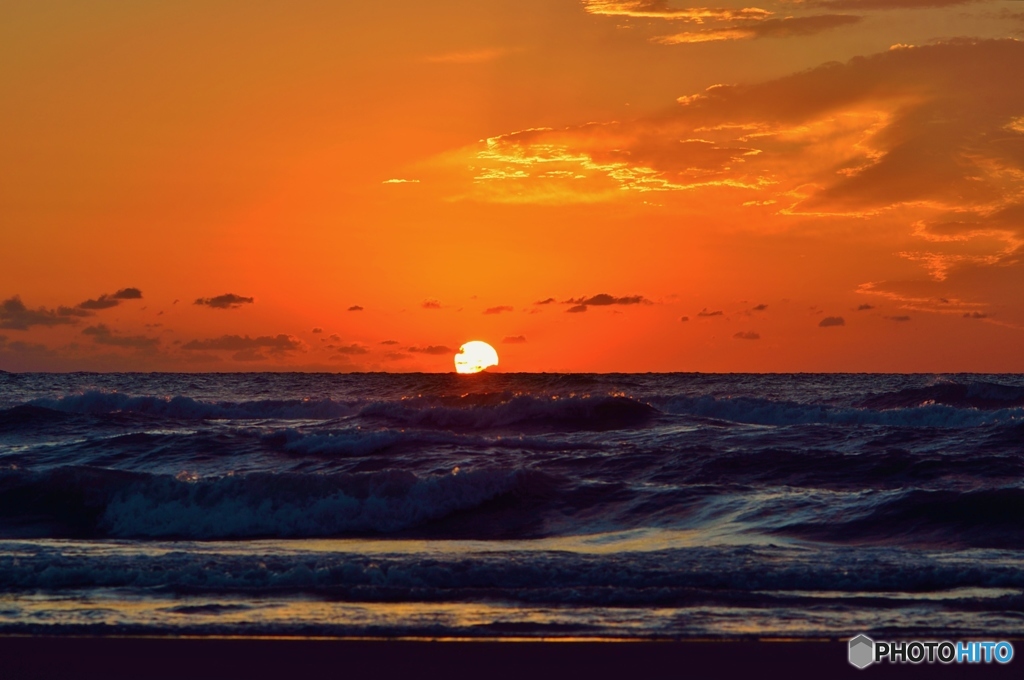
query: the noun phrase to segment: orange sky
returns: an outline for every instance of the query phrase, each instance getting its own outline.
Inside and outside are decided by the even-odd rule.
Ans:
[[[1024,2],[1014,0],[812,0],[694,7],[677,0],[545,0],[352,3],[324,2],[12,2],[0,13],[0,370],[321,370],[452,371],[452,353],[466,340],[483,339],[497,347],[505,371],[1023,371],[1024,339]]]

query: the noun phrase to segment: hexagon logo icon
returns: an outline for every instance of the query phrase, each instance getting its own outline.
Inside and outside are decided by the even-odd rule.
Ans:
[[[850,664],[860,669],[867,668],[874,660],[874,641],[863,634],[859,635],[851,639],[848,644],[848,659]]]

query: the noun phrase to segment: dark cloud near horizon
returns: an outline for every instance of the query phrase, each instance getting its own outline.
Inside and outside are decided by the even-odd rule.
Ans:
[[[323,333],[323,328],[319,327],[314,327],[311,332],[314,334],[319,334]]]
[[[158,338],[152,338],[145,336],[124,336],[115,334],[106,324],[98,324],[94,326],[89,326],[82,330],[82,334],[90,337],[97,344],[144,350],[155,350],[161,342]]]
[[[434,299],[427,299],[422,302],[421,307],[425,309],[429,309],[433,310],[437,309],[441,309],[442,305],[438,300]]]
[[[26,307],[18,294],[0,303],[0,328],[15,330],[26,330],[33,326],[48,326],[65,325],[74,323],[72,316],[80,316],[68,308],[61,308],[57,310],[51,310],[41,307],[33,310]],[[69,310],[63,314],[61,310]]]
[[[491,307],[486,309],[481,313],[488,315],[500,314],[506,312],[514,312],[514,307],[506,305]]]
[[[576,305],[571,307],[566,310],[567,313],[577,313],[586,312],[588,308],[586,305]]]
[[[124,300],[129,300],[142,299],[142,293],[140,289],[132,287],[117,290],[114,294],[102,294],[98,298],[86,300],[76,306],[83,310],[101,310],[111,308],[117,306]]]
[[[754,312],[755,311],[763,311],[767,309],[769,305],[762,303],[761,303],[752,308]]]
[[[856,311],[865,311],[875,309],[875,306],[870,304],[865,303],[860,305],[856,308]]]
[[[339,354],[348,355],[363,355],[369,353],[369,349],[356,343],[353,343],[349,345],[337,348],[336,352]]]
[[[243,336],[235,335],[225,335],[215,338],[200,340],[193,340],[181,346],[183,350],[216,350],[240,352],[244,350],[264,350],[274,353],[283,353],[301,349],[302,343],[298,340],[286,334],[279,334],[275,336],[260,336],[252,338],[247,335]]]
[[[563,304],[594,306],[624,305],[641,304],[652,304],[649,300],[640,295],[617,297],[605,293],[601,293],[587,298],[582,297],[565,300]]]
[[[381,341],[380,344],[383,345],[396,345],[400,343],[396,340],[392,340],[388,339],[390,340]]]
[[[507,336],[503,338],[502,343],[505,344],[522,344],[527,342],[526,336],[522,335],[516,336]]]
[[[748,340],[760,340],[760,335],[756,332],[751,331],[747,332],[738,332],[733,335],[733,339]]]
[[[689,321],[689,317],[687,316],[683,316],[679,318],[681,322],[687,322]]]
[[[358,305],[353,305],[348,308],[347,311],[352,312],[363,311],[364,309],[362,306]]]
[[[454,350],[451,349],[446,346],[434,345],[429,345],[431,346],[419,347],[414,346],[407,349],[407,352],[431,355],[455,354]]]
[[[199,298],[194,301],[193,305],[206,306],[216,309],[233,309],[238,308],[244,304],[254,304],[254,298],[241,296],[231,293],[227,293],[211,298]]]
[[[818,325],[820,327],[836,327],[845,325],[845,321],[843,317],[828,316],[822,319],[821,320]]]
[[[556,302],[556,298],[550,297],[544,300],[536,301],[532,304],[536,305],[546,305],[551,304]]]
[[[907,315],[901,315],[899,316],[888,316],[884,317],[885,319],[896,322],[906,322],[911,321],[911,317]]]

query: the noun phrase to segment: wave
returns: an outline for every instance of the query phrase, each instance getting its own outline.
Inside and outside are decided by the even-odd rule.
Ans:
[[[506,393],[471,394],[459,397],[418,397],[392,401],[340,402],[328,398],[316,400],[264,400],[241,402],[205,402],[182,396],[166,398],[147,396],[131,396],[123,393],[90,391],[83,394],[66,396],[56,399],[38,399],[24,405],[0,412],[0,428],[14,424],[44,424],[48,417],[56,420],[71,414],[101,415],[126,414],[184,420],[245,419],[332,419],[354,416],[374,419],[401,426],[440,429],[478,430],[523,427],[541,430],[603,430],[643,426],[658,414],[656,409],[635,399],[619,396],[590,396],[544,397]]]
[[[851,425],[875,425],[899,427],[966,428],[997,423],[1024,421],[1024,407],[1010,407],[994,410],[983,410],[973,407],[959,407],[941,404],[920,405],[912,407],[895,407],[882,410],[870,407],[854,408],[771,400],[752,397],[722,397],[701,396],[697,397],[673,397],[654,402],[666,413],[697,416],[740,423],[777,426],[810,424]]]
[[[124,413],[187,420],[224,419],[330,419],[351,415],[359,411],[355,404],[326,399],[261,400],[238,402],[205,402],[182,396],[169,397],[135,396],[114,392],[89,391],[79,395],[70,395],[55,399],[37,399],[29,402],[28,406],[47,409],[54,412],[93,415]]]
[[[881,409],[910,408],[938,404],[959,408],[992,410],[1024,406],[1024,387],[1020,387],[982,381],[973,381],[965,384],[951,383],[942,383],[919,388],[907,388],[892,392],[873,394],[861,401],[860,405],[866,408]]]
[[[80,536],[84,537],[226,539],[265,537],[323,537],[397,532],[427,523],[513,493],[526,494],[545,485],[544,475],[523,470],[490,469],[424,476],[396,470],[343,474],[256,473],[197,479],[186,475],[170,476],[83,467],[65,467],[46,471],[0,470],[0,533],[9,536]]]
[[[446,601],[499,599],[507,602],[610,606],[720,604],[766,606],[802,597],[792,591],[871,592],[877,600],[885,595],[973,588],[1024,589],[1024,574],[1019,558],[995,551],[977,551],[967,560],[947,559],[944,555],[874,548],[844,548],[813,550],[767,546],[679,548],[646,552],[622,552],[597,555],[555,551],[441,552],[426,554],[360,554],[352,552],[292,550],[278,543],[263,549],[221,551],[192,546],[168,546],[151,552],[105,548],[94,554],[76,548],[25,543],[0,556],[0,590],[111,588],[141,588],[183,593],[313,592],[335,599],[366,601]],[[945,607],[957,607],[957,600],[945,599]],[[970,607],[971,593],[961,595]]]
[[[596,445],[585,442],[565,442],[548,438],[521,436],[486,436],[440,431],[431,431],[396,429],[372,430],[357,427],[339,430],[318,430],[305,432],[292,428],[286,428],[262,436],[263,442],[289,453],[302,455],[354,457],[369,456],[397,449],[411,449],[422,451],[424,447],[471,447],[475,450],[498,449],[523,449],[533,451],[550,451],[595,449]]]
[[[1024,487],[1003,487],[959,492],[955,491],[914,489],[894,496],[845,520],[830,514],[820,520],[793,522],[778,528],[776,533],[824,541],[848,544],[878,544],[923,545],[935,547],[977,547],[1021,550],[1024,546],[1024,524],[1019,520],[1024,514]]]
[[[537,429],[604,430],[636,427],[645,425],[658,415],[658,410],[645,403],[624,396],[596,396],[540,397],[520,395],[501,400],[492,398],[481,403],[479,394],[455,403],[459,406],[438,406],[418,400],[370,403],[360,411],[360,415],[380,418],[392,423],[414,427],[469,430],[499,429],[513,426]]]

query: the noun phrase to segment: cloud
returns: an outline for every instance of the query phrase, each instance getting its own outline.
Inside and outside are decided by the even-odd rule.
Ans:
[[[275,336],[260,336],[252,338],[247,335],[243,336],[235,335],[224,335],[216,338],[201,340],[193,340],[181,346],[183,350],[215,350],[232,351],[255,350],[262,349],[272,353],[283,353],[302,349],[302,343],[297,339],[285,334],[279,334]]]
[[[323,333],[323,328],[319,327],[314,327],[311,332],[314,334],[319,334]]]
[[[247,348],[234,353],[231,358],[236,361],[249,362],[265,361],[269,358],[256,348]]]
[[[526,336],[522,335],[516,336],[507,336],[503,338],[502,343],[505,344],[523,344],[527,342]]]
[[[380,343],[382,345],[395,345],[399,344],[399,342],[395,340],[389,339],[390,340],[385,340]]]
[[[683,316],[679,318],[681,322],[687,322],[689,321],[689,317],[687,316]]]
[[[244,304],[254,304],[254,298],[241,296],[232,293],[228,293],[211,298],[197,298],[193,304],[197,305],[206,306],[217,309],[233,309],[238,308]]]
[[[797,17],[786,17],[779,19],[767,19],[755,21],[736,22],[724,27],[684,32],[672,35],[655,38],[654,42],[668,45],[736,40],[745,40],[765,38],[783,38],[813,35],[828,30],[860,22],[863,17],[843,14],[828,14]]]
[[[543,300],[537,301],[532,304],[536,305],[547,305],[556,302],[555,298],[551,297],[548,298]]]
[[[928,9],[961,5],[975,3],[983,0],[820,0],[811,3],[809,6],[843,10],[878,10],[901,9]]]
[[[865,303],[864,304],[860,304],[856,309],[856,311],[865,311],[875,309],[875,306]]]
[[[336,334],[332,334],[328,336],[327,340],[336,341],[340,341],[340,336]]]
[[[434,345],[429,345],[431,346],[419,347],[415,346],[409,347],[407,351],[413,353],[417,353],[431,355],[436,355],[455,354],[454,350],[446,346]]]
[[[653,304],[648,300],[640,295],[617,297],[605,293],[601,293],[588,298],[570,298],[562,304],[569,304],[593,306],[625,305],[640,304]]]
[[[751,331],[747,332],[738,332],[733,335],[733,339],[746,340],[760,340],[760,335],[756,332]]]
[[[19,295],[14,296],[0,303],[0,329],[25,330],[33,326],[49,326],[64,325],[73,323],[71,316],[78,316],[69,310],[66,314],[40,307],[34,310],[26,308]],[[68,308],[60,308],[65,311]]]
[[[82,330],[82,334],[90,337],[96,344],[145,350],[152,350],[158,347],[160,343],[160,339],[143,336],[124,336],[115,334],[106,324],[99,324],[94,326],[89,326]]]
[[[980,312],[969,312],[963,314],[963,318],[978,319],[985,319],[989,318],[989,314]]]
[[[441,309],[442,305],[438,300],[434,299],[427,299],[422,302],[421,306],[425,309],[430,309],[432,310]]]
[[[767,309],[769,305],[761,303],[763,304],[759,304],[752,308],[754,312],[755,311],[763,311]]]
[[[633,305],[636,304],[653,304],[651,301],[640,295],[617,297],[605,293],[601,293],[590,297],[571,298],[562,302],[562,304],[574,305],[566,311],[573,313],[585,312],[589,306]]]
[[[403,184],[412,183],[410,184],[420,183],[420,180],[416,179],[393,178],[382,181],[382,184]]]
[[[911,317],[906,315],[901,315],[899,316],[885,316],[884,318],[891,321],[898,322],[909,322],[911,319]]]
[[[697,317],[710,317],[721,316],[724,314],[722,310],[709,311],[706,307],[696,314]]]
[[[670,7],[668,0],[583,0],[584,10],[591,14],[608,16],[651,19],[678,20],[700,23],[709,20],[751,19],[771,15],[769,11],[757,8],[734,9],[730,8],[710,8],[702,7],[682,8]]]
[[[355,312],[362,311],[365,309],[362,306],[358,305],[353,305],[348,308],[347,311],[351,312]]]
[[[515,307],[504,305],[502,306],[491,307],[484,310],[482,314],[489,315],[500,314],[506,312],[513,312]]]
[[[846,321],[841,317],[837,317],[829,316],[822,318],[818,325],[820,327],[831,327],[844,326]]]
[[[80,309],[87,310],[101,310],[111,308],[119,305],[122,300],[129,300],[142,299],[142,293],[140,289],[132,287],[117,290],[114,294],[102,294],[96,299],[89,299],[76,306]]]
[[[340,347],[336,350],[338,354],[349,355],[361,355],[366,354],[370,351],[365,347],[354,343],[350,345]]]

